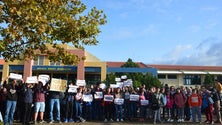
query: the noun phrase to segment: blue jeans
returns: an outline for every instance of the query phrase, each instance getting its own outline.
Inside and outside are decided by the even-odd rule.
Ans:
[[[116,117],[116,121],[117,119],[121,120],[122,118],[122,105],[119,105],[115,104]]]
[[[131,101],[130,104],[130,116],[131,118],[135,118],[137,115],[137,110],[136,112],[137,108],[137,102],[133,101]]]
[[[6,103],[6,110],[4,118],[4,125],[8,124],[9,122],[9,125],[12,125],[13,121],[14,114],[17,102],[15,101],[9,101],[9,99]]]
[[[146,117],[146,106],[140,106],[140,117],[141,117],[145,119]]]
[[[82,111],[81,102],[77,102],[76,100],[75,105],[75,117],[78,118],[80,118],[78,117],[82,115]]]
[[[59,121],[60,121],[60,103],[59,99],[50,99],[50,121],[51,121],[55,120],[53,118],[53,111],[55,105],[56,107],[56,120]]]
[[[196,122],[196,114],[198,117],[199,122],[201,122],[201,108],[197,106],[195,107],[193,107],[191,108],[192,112],[192,121],[195,122]]]

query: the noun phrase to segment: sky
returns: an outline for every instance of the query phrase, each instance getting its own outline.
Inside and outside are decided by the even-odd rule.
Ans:
[[[135,62],[142,62],[146,64],[159,64],[182,65],[192,65],[215,66],[222,66],[222,0],[82,0],[89,10],[93,7],[95,7],[100,10],[103,10],[107,17],[107,24],[100,26],[101,33],[97,37],[99,44],[96,46],[85,46],[86,50],[96,56],[102,61],[125,62],[130,58]]]

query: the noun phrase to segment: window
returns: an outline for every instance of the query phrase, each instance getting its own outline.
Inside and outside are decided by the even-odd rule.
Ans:
[[[50,62],[50,65],[53,66],[60,66],[61,64],[61,62]]]
[[[34,65],[44,65],[44,56],[38,56],[36,60],[34,60]]]
[[[201,76],[199,75],[185,75],[184,78],[184,85],[201,85]]]
[[[164,74],[158,74],[158,79],[166,79],[166,75]]]
[[[173,74],[169,74],[168,77],[168,79],[177,79],[177,75]]]

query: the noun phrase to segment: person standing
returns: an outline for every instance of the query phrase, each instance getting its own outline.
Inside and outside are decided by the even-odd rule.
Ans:
[[[197,94],[197,90],[196,89],[192,89],[192,93],[190,97],[188,99],[188,103],[192,111],[192,122],[194,122],[195,124],[196,120],[196,114],[198,117],[199,123],[200,123],[202,122],[201,117],[201,112],[202,98],[201,96]]]

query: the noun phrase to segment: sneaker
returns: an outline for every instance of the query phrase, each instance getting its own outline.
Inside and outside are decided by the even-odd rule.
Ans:
[[[75,121],[71,118],[71,120],[70,118],[68,122],[73,122]]]
[[[212,121],[211,124],[214,124],[214,121]]]
[[[33,121],[33,124],[37,124],[37,121]]]
[[[153,122],[153,124],[156,124],[156,122]]]
[[[107,122],[107,119],[105,119],[104,122]]]
[[[51,124],[55,121],[49,121],[49,124]]]
[[[170,118],[170,122],[173,122],[175,120],[171,119]]]
[[[178,119],[177,122],[181,122],[181,119]]]
[[[168,119],[167,122],[170,122],[171,119]]]
[[[181,119],[181,122],[184,122],[184,119]]]
[[[68,121],[68,119],[66,119],[65,118],[64,123],[67,123]]]
[[[41,124],[46,122],[44,120],[40,120],[39,124],[40,123]]]
[[[116,119],[117,122],[119,122],[119,119]]]
[[[113,119],[111,117],[110,121],[113,122]]]
[[[123,122],[125,120],[122,119],[119,121]]]

